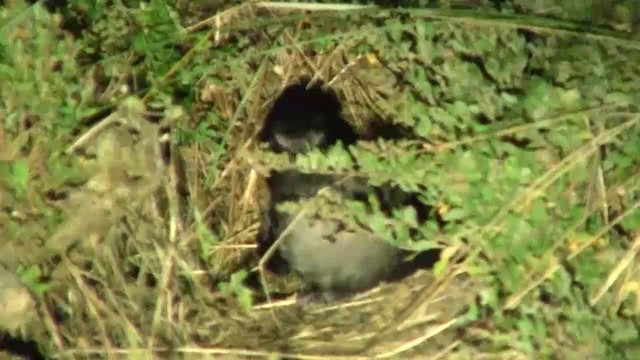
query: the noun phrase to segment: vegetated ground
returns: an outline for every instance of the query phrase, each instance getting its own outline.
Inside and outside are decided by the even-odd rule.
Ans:
[[[488,3],[471,11],[363,10],[302,11],[247,4],[208,7],[198,2],[77,1],[50,13],[41,5],[8,0],[0,10],[0,265],[20,276],[36,300],[32,309],[3,324],[3,347],[36,344],[43,357],[246,358],[354,359],[359,358],[481,358],[640,359],[640,270],[636,254],[640,246],[640,42],[629,35],[534,18],[499,18]],[[260,272],[254,247],[264,198],[262,179],[270,167],[295,166],[305,170],[368,175],[373,183],[389,182],[415,192],[447,221],[440,227],[432,220],[417,225],[411,211],[400,211],[389,217],[353,210],[354,216],[399,244],[443,249],[440,260],[432,270],[422,270],[401,282],[385,285],[341,303],[297,305],[289,296],[299,288],[294,276],[280,278]],[[398,128],[403,138],[364,141],[351,149],[355,164],[340,147],[325,156],[312,154],[289,164],[264,152],[252,139],[278,91],[304,75],[332,86],[343,102],[345,117],[370,138]],[[516,1],[503,3],[503,8],[541,12]],[[12,302],[1,288],[0,305]],[[622,1],[616,14],[626,15]]]

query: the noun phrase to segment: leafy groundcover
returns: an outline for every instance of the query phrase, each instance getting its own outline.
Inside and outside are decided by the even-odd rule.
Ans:
[[[566,16],[592,13],[574,4],[502,1],[500,13],[489,0],[466,7],[393,9],[350,4],[240,2],[86,1],[60,3],[5,1],[0,10],[0,340],[7,351],[36,353],[45,358],[236,358],[359,359],[379,358],[640,359],[640,269],[636,254],[640,247],[640,42],[633,34],[633,6],[621,0],[598,26],[567,20]],[[399,246],[442,250],[435,266],[335,304],[300,304],[294,300],[299,284],[295,276],[278,277],[263,271],[255,243],[265,199],[264,177],[271,168],[296,167],[303,171],[367,176],[372,184],[389,183],[414,192],[446,221],[444,226],[432,220],[418,224],[412,211],[366,213],[356,204],[344,208]],[[292,161],[267,153],[254,137],[279,90],[304,76],[333,88],[343,103],[344,116],[365,139],[347,150],[338,146],[325,154],[315,152]],[[379,137],[396,128],[402,136]]]

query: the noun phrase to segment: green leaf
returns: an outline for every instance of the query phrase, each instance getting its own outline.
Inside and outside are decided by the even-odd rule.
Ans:
[[[538,77],[533,77],[526,90],[526,94],[523,102],[523,106],[527,114],[534,119],[538,119],[547,115],[550,109],[550,98],[552,90],[552,85]]]
[[[230,295],[235,297],[238,302],[243,308],[246,312],[250,311],[253,305],[253,296],[251,290],[244,285],[244,283],[248,276],[248,272],[245,270],[240,270],[232,274],[229,282],[222,282],[218,284],[218,288],[223,295]]]
[[[350,153],[344,148],[343,144],[339,143],[330,148],[326,155],[328,164],[332,169],[337,170],[349,170],[353,168],[353,160]]]
[[[480,312],[479,308],[475,302],[471,302],[469,305],[469,309],[467,311],[464,316],[464,320],[465,322],[469,322],[478,321]]]
[[[434,273],[435,276],[438,277],[443,274],[443,271],[448,268],[449,263],[448,258],[443,258],[436,262],[433,269]]]
[[[634,211],[623,219],[621,223],[624,228],[631,229],[640,229],[640,211]]]
[[[41,282],[42,273],[40,269],[37,265],[33,265],[26,268],[22,267],[23,266],[18,267],[17,272],[24,284],[28,287],[35,293],[39,296],[41,296],[48,290],[52,288],[51,284]]]
[[[139,33],[133,37],[132,42],[133,48],[134,50],[139,52],[143,52],[147,50],[149,46],[145,37],[143,33]]]
[[[542,199],[538,198],[534,200],[531,212],[531,219],[535,227],[536,226],[542,226],[548,223],[547,211],[545,203]]]
[[[6,179],[10,186],[14,191],[17,197],[25,197],[29,187],[30,175],[31,177],[30,170],[26,161],[22,160],[18,160],[13,162],[11,166],[10,173],[7,179]]]
[[[443,217],[444,221],[454,221],[459,220],[465,218],[467,215],[465,210],[461,208],[455,208],[448,211],[447,211]]]
[[[609,104],[613,104],[622,106],[626,106],[631,104],[635,102],[634,101],[633,97],[629,94],[618,92],[614,92],[616,93],[610,93],[606,95],[605,102]]]
[[[398,211],[394,211],[394,215],[395,217],[400,219],[411,226],[417,227],[417,213],[415,207],[411,206],[407,206]]]

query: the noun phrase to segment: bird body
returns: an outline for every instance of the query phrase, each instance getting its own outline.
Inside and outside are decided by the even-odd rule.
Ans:
[[[367,231],[352,232],[341,230],[341,226],[337,221],[313,219],[303,216],[293,223],[286,221],[287,226],[291,223],[291,229],[284,237],[280,250],[282,256],[307,284],[317,287],[327,299],[334,299],[340,295],[368,289],[389,278],[400,261],[400,250],[396,248],[381,238]]]
[[[366,290],[391,277],[402,260],[402,251],[380,237],[366,230],[349,230],[336,219],[328,219],[308,214],[291,214],[276,209],[281,202],[305,200],[317,195],[320,189],[331,185],[344,198],[366,197],[372,189],[364,178],[357,178],[339,182],[337,176],[325,174],[305,174],[295,170],[273,171],[267,181],[271,199],[271,205],[261,239],[261,245],[272,244],[281,236],[278,252],[290,268],[299,274],[306,285],[318,289],[327,301],[358,291]],[[293,156],[315,148],[324,149],[340,141],[346,146],[355,142],[355,131],[340,116],[341,107],[335,95],[319,88],[313,88],[306,93],[304,85],[295,85],[284,91],[267,117],[260,138],[270,144],[273,151],[288,153]]]
[[[304,81],[289,86],[278,96],[267,116],[258,137],[262,142],[268,142],[273,151],[288,153],[292,155],[305,152],[313,148],[325,148],[341,141],[346,145],[356,142],[356,134],[353,129],[341,116],[341,105],[335,93],[316,85],[309,87]]]
[[[296,272],[308,287],[319,290],[324,299],[330,301],[355,292],[366,290],[390,278],[401,263],[404,252],[380,237],[365,229],[348,230],[343,221],[326,218],[307,210],[303,205],[297,212],[291,213],[278,209],[278,205],[287,201],[304,201],[312,199],[323,188],[330,187],[343,199],[363,198],[372,190],[364,178],[356,178],[341,182],[334,175],[322,174],[307,174],[294,170],[286,170],[279,172],[273,172],[268,180],[271,198],[269,226],[270,244],[282,236],[279,245],[278,252],[289,268]],[[345,211],[341,203],[330,203],[324,210],[334,214]]]

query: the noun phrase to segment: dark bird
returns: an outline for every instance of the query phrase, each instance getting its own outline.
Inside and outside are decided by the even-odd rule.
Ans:
[[[307,87],[309,80],[303,80],[285,88],[274,103],[264,122],[263,127],[258,135],[259,140],[269,143],[272,151],[281,153],[283,152],[291,154],[303,153],[312,148],[318,148],[323,149],[334,144],[339,141],[346,145],[353,144],[356,140],[356,134],[352,127],[341,117],[342,107],[335,93],[317,84]]]
[[[264,253],[280,236],[291,225],[279,246],[278,253],[290,269],[294,270],[310,288],[318,290],[325,300],[330,300],[373,287],[382,281],[388,280],[399,271],[405,252],[367,230],[358,231],[346,230],[344,224],[334,220],[320,219],[315,216],[303,216],[292,223],[297,216],[276,210],[278,204],[285,201],[297,201],[314,197],[322,187],[332,186],[344,198],[366,198],[373,190],[364,178],[358,178],[336,185],[337,176],[325,174],[307,174],[292,170],[273,171],[267,181],[271,199],[271,204],[264,222],[259,242],[260,253]],[[285,89],[266,118],[265,123],[260,135],[262,141],[269,142],[273,151],[294,155],[315,148],[326,148],[340,141],[347,146],[356,142],[356,131],[341,117],[341,106],[335,94],[318,86],[306,90],[304,82]]]

